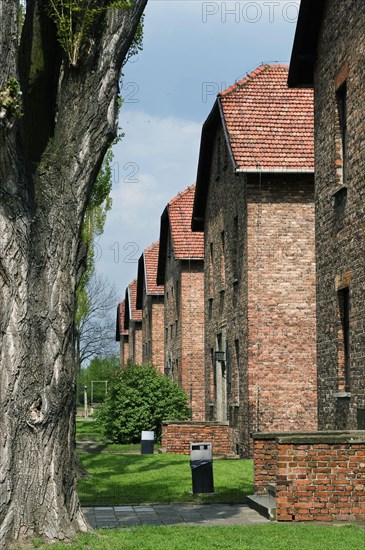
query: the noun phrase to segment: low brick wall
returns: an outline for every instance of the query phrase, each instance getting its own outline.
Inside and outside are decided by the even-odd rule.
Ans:
[[[235,449],[233,432],[228,423],[208,422],[165,422],[162,427],[162,446],[166,451],[166,453],[179,454],[190,454],[190,442],[208,442],[212,443],[213,454],[218,455],[222,455],[235,453]]]
[[[276,485],[277,521],[318,521],[365,520],[365,431],[355,431],[353,432],[326,432],[279,434],[254,434],[254,457],[255,491],[260,494],[266,492],[267,485]]]
[[[267,492],[267,485],[276,485],[276,478],[277,464],[276,460],[277,456],[277,447],[276,438],[270,439],[257,439],[254,443],[254,462],[255,466],[254,471],[254,489],[256,494],[263,494]]]

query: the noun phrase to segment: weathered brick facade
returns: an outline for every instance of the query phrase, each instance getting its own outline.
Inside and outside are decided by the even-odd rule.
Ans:
[[[257,431],[308,430],[317,428],[316,399],[314,223],[314,176],[310,167],[300,172],[293,167],[281,168],[280,149],[277,160],[274,151],[268,155],[271,169],[247,170],[238,161],[232,171],[232,150],[225,139],[230,130],[230,114],[233,109],[239,112],[241,98],[235,105],[232,99],[222,123],[214,108],[208,120],[207,137],[203,133],[195,205],[195,229],[204,228],[205,249],[205,343],[207,420],[228,421],[235,428],[237,452],[247,457],[252,451],[251,433]],[[286,87],[287,68],[273,68],[274,90],[278,80],[281,88]],[[252,132],[257,133],[254,121],[249,135],[242,134],[242,143],[249,142]],[[210,156],[204,149],[204,140],[212,139]],[[310,107],[311,95],[298,99]],[[259,75],[270,77],[271,68],[264,68]],[[288,110],[292,109],[290,93],[284,106]],[[217,360],[216,351],[224,352],[224,361]],[[294,117],[293,127],[286,130],[295,132],[297,121]],[[278,111],[276,120],[287,115]],[[253,102],[252,113],[260,112]],[[240,151],[236,143],[235,156],[239,157]],[[281,128],[281,139],[285,142],[285,133]],[[293,95],[292,101],[296,106],[298,98]],[[261,148],[268,147],[266,139]],[[288,151],[286,160],[292,160]]]
[[[164,285],[164,326],[165,368],[187,393],[192,413],[192,420],[205,420],[204,346],[204,275],[203,252],[203,238],[193,234],[190,228],[192,207],[195,190],[195,186],[191,186],[170,201],[161,218],[160,251],[157,282]]]
[[[120,345],[120,364],[121,366],[125,366],[129,358],[129,336],[127,335],[123,335],[125,336],[121,336]]]
[[[365,181],[364,174],[365,152],[365,53],[364,39],[365,19],[365,3],[361,0],[342,0],[322,1],[302,0],[290,70],[289,85],[294,86],[313,86],[315,101],[315,133],[316,195],[317,311],[319,428],[324,429],[365,429]]]
[[[116,332],[116,339],[120,344],[120,367],[124,367],[129,357],[129,339],[128,330],[124,328],[125,314],[125,299],[117,307]]]
[[[136,364],[142,364],[142,312],[136,308],[137,281],[133,280],[126,289],[125,300],[125,306],[124,327],[128,332],[128,360]]]
[[[365,520],[365,431],[359,432],[331,432],[271,434],[254,434],[254,481],[256,494],[265,494],[269,486],[276,491],[276,515],[278,521],[348,521]]]
[[[165,422],[162,426],[162,447],[166,453],[177,454],[190,454],[190,443],[195,443],[208,442],[212,443],[212,451],[214,455],[232,455],[234,452],[234,439],[231,428],[228,423],[202,422]]]
[[[162,375],[164,371],[164,289],[163,285],[157,286],[156,282],[159,247],[159,242],[156,242],[145,250],[139,260],[138,268],[137,291],[137,309],[142,309],[142,359],[143,363],[149,363],[155,366]]]

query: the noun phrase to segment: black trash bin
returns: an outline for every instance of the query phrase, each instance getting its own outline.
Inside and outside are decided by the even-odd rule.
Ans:
[[[193,493],[214,493],[213,472],[212,445],[211,443],[190,443],[190,464],[192,471],[192,489]]]
[[[154,431],[142,431],[141,436],[141,454],[154,454]]]

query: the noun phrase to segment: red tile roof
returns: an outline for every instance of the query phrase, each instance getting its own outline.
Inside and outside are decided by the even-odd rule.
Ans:
[[[119,303],[119,312],[118,316],[119,322],[119,332],[120,336],[128,335],[128,329],[125,329],[124,327],[125,307],[125,300],[124,300]]]
[[[136,306],[137,284],[137,280],[135,279],[129,284],[128,289],[128,293],[129,315],[129,320],[132,321],[142,321],[142,312],[141,310],[137,310]]]
[[[218,100],[221,107],[231,149],[238,170],[249,171],[282,171],[314,171],[314,129],[313,106],[313,91],[309,89],[291,89],[287,87],[288,65],[263,65],[218,95]]]
[[[144,276],[146,284],[146,294],[151,295],[164,295],[164,286],[156,284],[158,262],[159,250],[159,240],[152,244],[152,245],[145,249],[143,256],[144,258]]]
[[[195,190],[196,186],[193,184],[173,198],[167,205],[168,211],[173,248],[174,255],[176,259],[204,259],[204,233],[192,233],[191,225],[192,213],[194,201]]]

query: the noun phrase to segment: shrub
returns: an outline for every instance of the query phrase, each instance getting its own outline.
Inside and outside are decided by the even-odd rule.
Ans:
[[[185,392],[174,382],[170,378],[158,373],[154,366],[148,365],[142,365],[128,364],[127,366],[117,371],[111,379],[107,398],[104,405],[97,413],[97,419],[101,424],[105,437],[116,443],[138,443],[140,439],[142,430],[150,430],[155,432],[155,440],[160,441],[163,420],[185,420],[189,418],[188,400]]]

